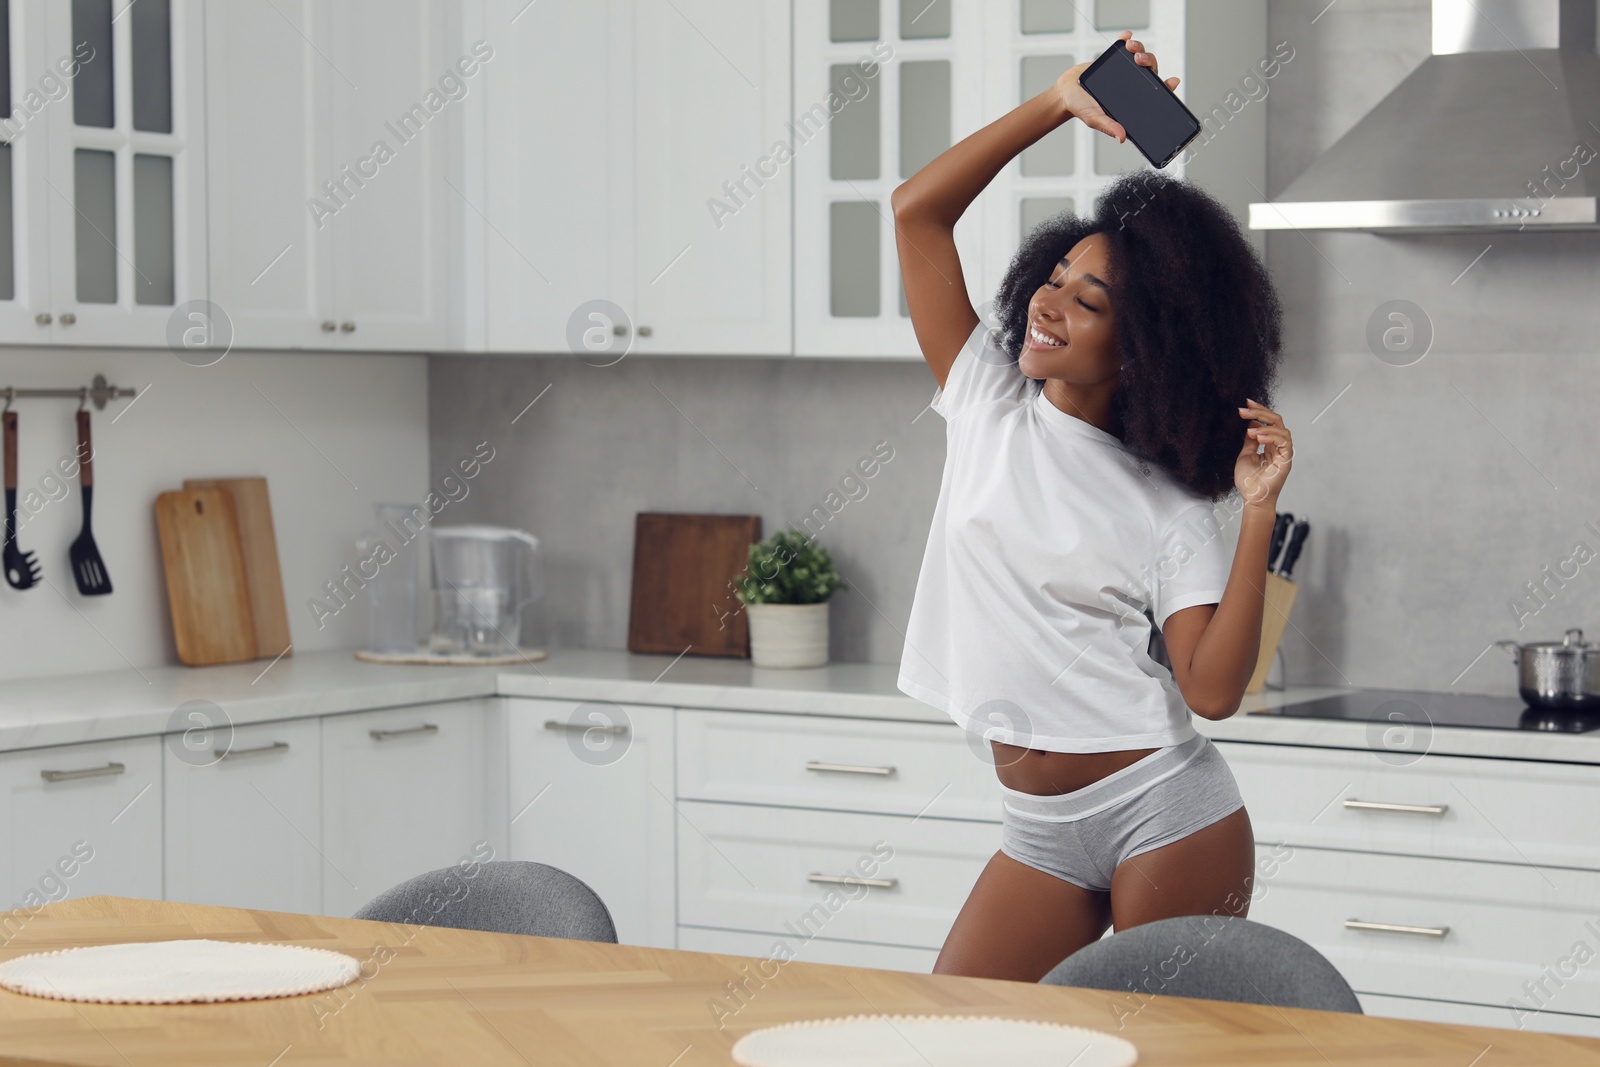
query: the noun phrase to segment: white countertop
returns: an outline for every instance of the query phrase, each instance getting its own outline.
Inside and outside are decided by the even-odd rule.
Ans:
[[[944,714],[898,692],[895,665],[842,663],[806,670],[757,669],[742,659],[632,655],[624,651],[559,649],[540,663],[515,667],[392,666],[362,663],[347,652],[326,652],[210,668],[167,667],[0,681],[0,751],[157,734],[186,727],[184,704],[199,700],[217,704],[235,725],[495,695],[946,723]],[[1292,687],[1245,696],[1239,714],[1219,722],[1196,719],[1197,729],[1218,740],[1376,750],[1381,742],[1370,723],[1263,716],[1251,712],[1343,692],[1343,687]],[[1588,736],[1435,726],[1426,749],[1434,754],[1600,764],[1600,731]]]

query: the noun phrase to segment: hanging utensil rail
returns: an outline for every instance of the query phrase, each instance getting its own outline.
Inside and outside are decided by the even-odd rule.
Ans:
[[[91,401],[97,410],[104,410],[109,400],[136,397],[137,388],[109,385],[104,375],[97,374],[90,385],[74,388],[20,388],[13,386],[0,387],[0,396],[8,407],[16,399],[49,398],[78,399],[81,405]]]

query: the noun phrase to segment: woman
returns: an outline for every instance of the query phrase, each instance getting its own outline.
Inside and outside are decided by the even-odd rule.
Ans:
[[[1122,177],[1102,196],[1092,219],[1064,215],[1040,225],[1015,255],[996,296],[996,327],[983,324],[969,302],[953,236],[955,222],[995,175],[1024,149],[1072,117],[1122,142],[1127,135],[1078,84],[1082,63],[1041,94],[953,146],[896,189],[892,198],[903,283],[918,342],[939,384],[932,406],[946,419],[949,452],[900,664],[899,687],[988,739],[1004,796],[1002,846],[982,871],[945,943],[934,972],[1034,981],[1102,933],[1182,914],[1246,914],[1254,859],[1252,830],[1230,770],[1190,717],[1224,718],[1235,712],[1258,659],[1267,555],[1278,495],[1291,465],[1292,441],[1281,417],[1266,406],[1278,359],[1281,309],[1264,267],[1221,204],[1190,186],[1153,171]],[[1237,489],[1244,505],[1232,565],[1218,537],[1212,504]],[[1163,635],[1170,671],[1148,655],[1152,620]],[[1126,32],[1121,37],[1137,62],[1156,70],[1156,59]]]

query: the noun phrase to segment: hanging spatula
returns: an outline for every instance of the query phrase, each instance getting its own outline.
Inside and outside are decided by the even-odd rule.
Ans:
[[[80,594],[85,596],[104,595],[112,592],[112,585],[91,530],[91,518],[93,487],[92,452],[88,410],[79,410],[76,415],[83,515],[83,524],[80,534],[70,546],[69,553],[72,571]]]
[[[5,513],[4,545],[0,563],[3,567],[8,584],[19,590],[31,588],[39,581],[41,572],[33,553],[20,551],[16,543],[17,459],[17,414],[8,410],[3,412],[3,446]]]

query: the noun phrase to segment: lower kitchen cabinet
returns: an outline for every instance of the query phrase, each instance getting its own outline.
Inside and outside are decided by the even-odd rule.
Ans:
[[[753,973],[769,979],[781,963],[791,961],[927,973],[931,973],[939,954],[937,950],[874,943],[845,941],[813,936],[808,938],[791,934],[779,935],[683,926],[678,929],[678,947],[685,950],[751,957],[760,962],[751,966]]]
[[[0,907],[33,907],[45,902],[101,894],[157,899],[162,897],[162,763],[160,738],[148,737],[19,751],[0,755],[0,796],[4,797],[5,818],[0,819]]]
[[[197,752],[183,746],[180,735],[169,735],[164,748],[164,787],[166,899],[187,902],[316,914],[322,913],[320,726],[316,718],[235,727],[230,741],[219,743],[220,756],[203,749]]]
[[[1501,1017],[1513,1001],[1528,1010],[1600,1016],[1600,979],[1588,965],[1600,943],[1600,872],[1352,852],[1262,845],[1250,917],[1301,937],[1329,958],[1357,993],[1405,997],[1426,990],[1430,999],[1492,1006]],[[1483,1025],[1507,1025],[1503,1018]]]
[[[590,886],[608,906],[622,944],[675,948],[674,863],[673,712],[672,708],[511,698],[507,701],[509,769],[510,858],[549,864],[570,873]]]
[[[386,889],[420,873],[456,864],[490,834],[487,726],[490,700],[430,704],[332,716],[321,719],[322,882],[324,914],[346,916]]]
[[[679,835],[679,919],[689,925],[938,949],[984,865],[1000,845],[1000,824],[910,817],[681,801],[678,809],[690,830]]]

